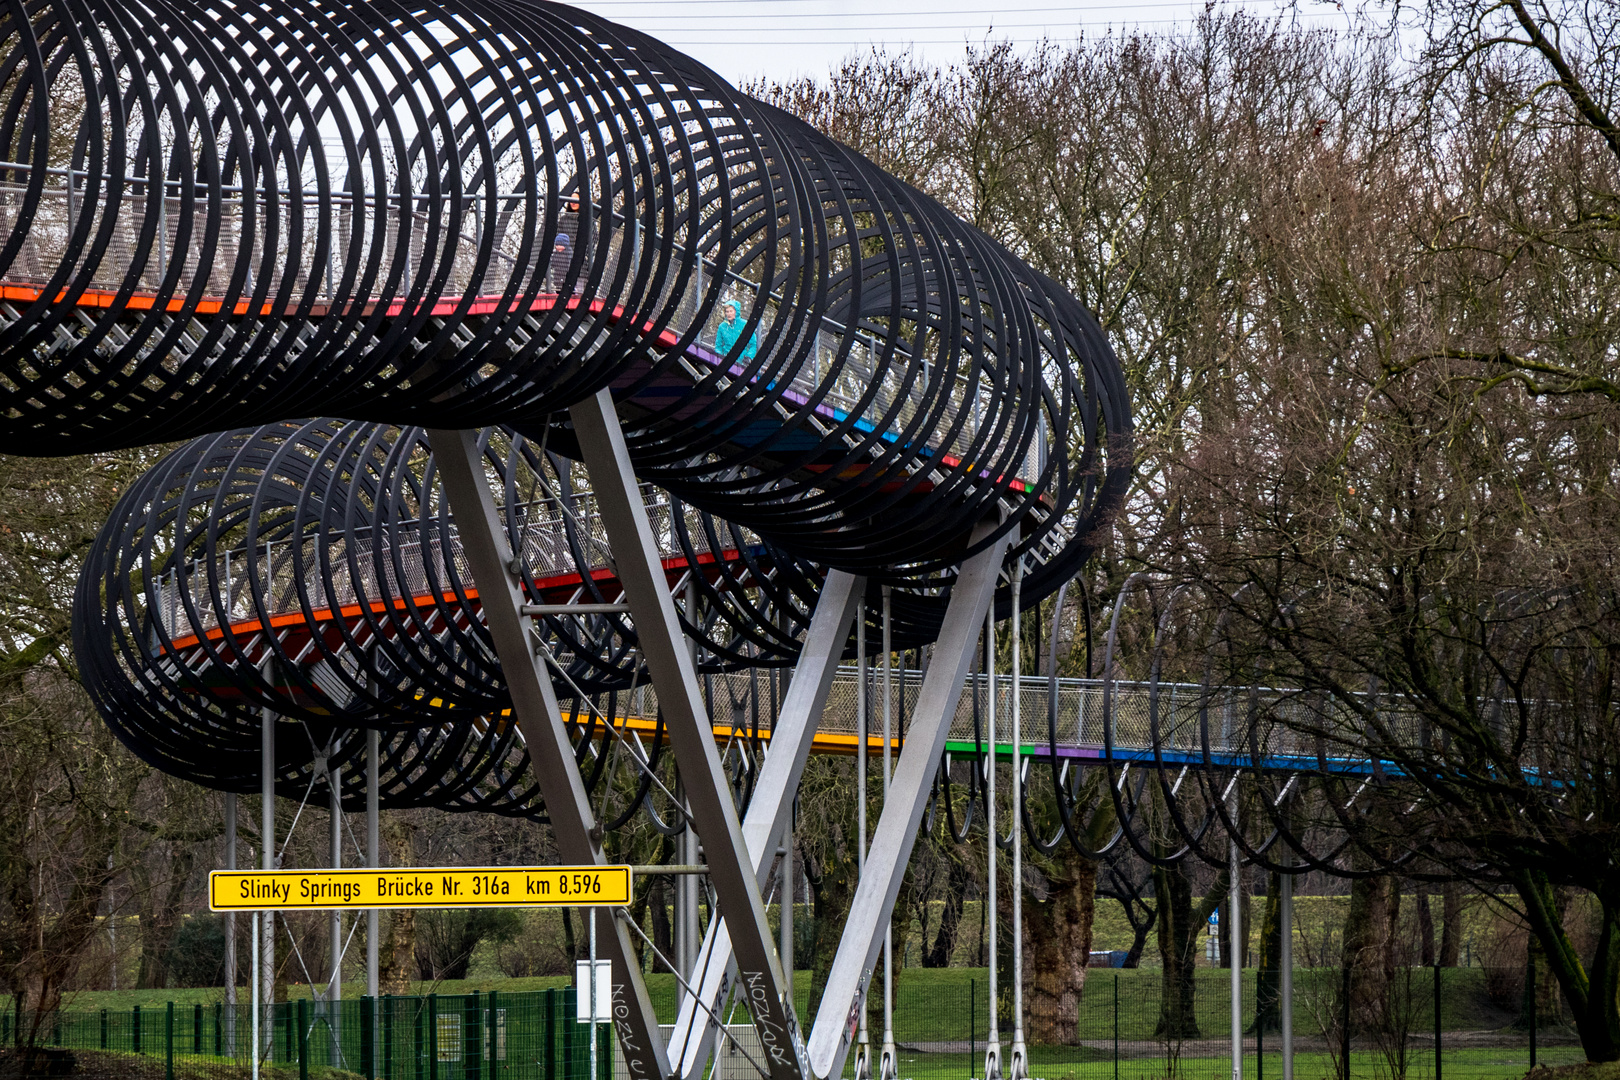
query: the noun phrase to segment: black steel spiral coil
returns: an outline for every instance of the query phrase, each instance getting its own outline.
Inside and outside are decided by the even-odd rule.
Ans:
[[[535,809],[525,749],[503,718],[510,705],[499,661],[484,632],[479,604],[424,434],[361,422],[288,422],[193,440],[131,485],[92,547],[76,595],[75,650],[97,708],[134,752],[166,771],[220,790],[255,791],[260,773],[259,729],[266,711],[302,731],[278,742],[278,782],[292,795],[304,790],[319,758],[341,763],[362,752],[365,729],[384,731],[384,803],[520,812]],[[820,571],[767,542],[649,487],[647,507],[667,541],[672,586],[685,599],[682,620],[704,674],[792,663],[820,588]],[[502,517],[530,600],[602,604],[616,599],[614,571],[588,492],[575,487],[570,462],[506,429],[494,429],[482,441],[486,467],[499,484]],[[570,709],[582,756],[592,738],[605,745],[611,737],[592,714],[616,719],[621,698],[647,686],[633,625],[622,614],[542,615],[536,626],[558,666],[553,684]],[[925,636],[901,622],[896,639],[907,645]]]
[[[281,783],[294,784],[369,727],[385,731],[399,798],[534,813],[520,748],[500,721],[501,679],[454,560],[418,562],[445,575],[398,607],[388,585],[404,532],[421,544],[450,530],[416,425],[491,430],[487,462],[505,477],[509,529],[522,533],[517,485],[549,475],[557,503],[570,497],[571,405],[610,388],[639,478],[662,489],[712,546],[736,537],[740,560],[698,585],[713,622],[694,627],[714,668],[790,661],[824,566],[848,569],[892,586],[896,624],[908,644],[930,639],[974,526],[993,518],[1027,568],[1021,598],[1033,605],[1076,572],[1121,504],[1130,471],[1131,420],[1122,372],[1097,323],[1074,297],[926,197],[792,117],[738,92],[695,61],[642,34],[556,3],[219,3],[35,0],[0,12],[0,451],[58,455],[196,438],[128,494],[96,545],[77,597],[76,638],[103,711],[149,761],[231,791],[259,772],[245,728],[262,708],[306,726],[310,751],[276,764]],[[635,681],[631,628],[549,620],[548,639],[579,702]],[[319,620],[365,579],[375,588],[350,619]],[[306,624],[297,656],[277,641],[277,618]],[[747,588],[721,587],[737,566],[752,574]],[[236,632],[258,618],[260,641]]]

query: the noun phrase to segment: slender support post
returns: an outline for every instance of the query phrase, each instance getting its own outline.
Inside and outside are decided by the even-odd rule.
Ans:
[[[884,700],[883,711],[882,787],[885,809],[888,804],[890,783],[892,775],[893,717],[891,677],[892,631],[891,619],[892,601],[890,586],[884,585],[882,589],[882,675]],[[894,1037],[892,959],[893,954],[892,919],[886,916],[884,935],[884,966],[883,1005],[884,1029],[880,1060],[880,1080],[895,1080],[898,1074],[898,1058]],[[864,1018],[866,1011],[862,1002],[861,1014]]]
[[[587,907],[584,911],[589,924],[589,961],[587,985],[588,999],[589,1021],[589,1075],[594,1080],[599,1078],[598,1053],[597,978],[597,963],[598,949],[597,926],[597,909]]]
[[[251,989],[251,1026],[252,1052],[250,1056],[250,1070],[251,1080],[260,1080],[260,1070],[259,1051],[261,1035],[260,984],[258,976],[260,965],[261,936],[259,927],[260,919],[264,912],[252,912],[250,917],[252,982]]]
[[[866,654],[865,611],[863,602],[856,619],[857,653],[856,728],[857,736],[856,770],[857,776],[857,880],[865,873],[867,835],[868,694],[869,662]],[[871,1080],[870,1044],[867,1009],[860,1010],[853,1080]],[[887,660],[883,669],[887,673]]]
[[[1234,840],[1229,842],[1229,894],[1228,903],[1230,919],[1227,929],[1231,967],[1230,972],[1232,1060],[1232,1080],[1242,1080],[1242,1009],[1243,927],[1241,862],[1238,846]],[[1236,821],[1236,795],[1234,790],[1232,801],[1232,817]]]
[[[367,732],[366,786],[366,838],[368,867],[380,868],[379,788],[380,778],[380,736],[378,730],[372,729]],[[367,995],[371,998],[374,1009],[379,992],[379,955],[380,913],[377,908],[367,910],[367,943],[366,966]]]
[[[700,882],[697,876],[682,876],[678,886],[684,897],[681,917],[683,930],[683,954],[681,961],[685,967],[683,978],[689,978],[695,967],[700,923]],[[699,837],[695,827],[690,824],[682,836],[683,860],[688,865],[696,865],[701,862]]]
[[[237,925],[235,912],[226,912],[224,918],[225,952],[224,965],[225,1043],[231,1056],[235,1053],[235,1023],[238,1000],[237,991]],[[237,870],[237,794],[228,792],[224,798],[225,835],[224,864],[226,871]]]
[[[601,865],[606,861],[595,837],[595,818],[573,757],[573,747],[561,717],[550,676],[532,641],[530,621],[520,613],[524,599],[507,533],[498,517],[484,472],[478,432],[435,430],[429,435],[471,574],[479,589],[484,619],[502,665],[516,720],[527,744],[561,857],[566,862]],[[659,1080],[670,1075],[664,1045],[628,932],[616,918],[605,945],[614,975],[614,1012],[624,1060],[631,1080]]]
[[[1115,1080],[1119,1078],[1119,976],[1116,970],[1113,980],[1113,1071]]]
[[[688,1004],[688,992],[684,983],[691,978],[693,967],[693,950],[690,940],[690,926],[687,913],[694,911],[696,900],[696,884],[683,875],[673,884],[674,904],[673,937],[674,961],[678,977],[676,988],[678,1008],[685,1009]],[[698,857],[695,829],[688,819],[677,841],[677,858],[683,865],[695,865]],[[677,775],[675,793],[684,808],[686,802],[684,786]]]
[[[261,736],[261,811],[260,838],[262,870],[273,871],[279,866],[278,844],[275,820],[275,734],[276,714],[267,708],[262,711]],[[265,1043],[255,1042],[254,1057],[256,1062],[267,1050],[273,1027],[270,1016],[274,1000],[275,936],[273,911],[260,912],[258,927],[261,939],[256,959],[255,977],[257,982],[259,1007],[265,1010],[264,1032]]]
[[[342,996],[343,952],[343,918],[341,910],[332,910],[329,922],[331,966],[324,1004],[331,1042],[331,1063],[337,1068],[342,1059],[339,1015]],[[329,794],[329,839],[331,868],[338,869],[342,867],[342,849],[341,764],[329,764],[327,779]]]
[[[784,831],[782,847],[782,897],[783,903],[779,904],[779,953],[784,975],[784,991],[791,1002],[793,993],[792,972],[795,958],[793,940],[794,898],[793,893],[794,881],[792,867],[795,841],[791,821]]]
[[[794,799],[813,744],[813,737],[830,692],[865,583],[863,579],[838,571],[828,572],[801,653],[772,729],[772,737],[742,826],[759,884],[768,877],[774,852],[791,827]],[[717,1017],[736,976],[729,933],[723,918],[711,920],[698,961],[698,998],[711,1010],[706,1013],[689,1000],[682,1004],[669,1045],[680,1057],[679,1077],[692,1080],[703,1073],[718,1031]],[[790,879],[782,888],[783,902],[792,908],[794,887]]]
[[[1011,1051],[1010,1080],[1024,1080],[1028,1076],[1024,1026],[1022,930],[1022,808],[1021,803],[1023,776],[1021,730],[1021,622],[1020,611],[1023,562],[1021,557],[1014,568],[1012,584],[1011,636],[1010,743],[1012,750],[1012,781],[1010,819],[1012,834],[1012,879],[1011,884],[1013,959],[1013,1039]]]
[[[1529,1061],[1530,1069],[1535,1070],[1537,1063],[1537,1007],[1536,966],[1534,952],[1529,954],[1526,974],[1528,989]]]
[[[1279,995],[1283,1080],[1294,1080],[1293,1003],[1293,896],[1294,882],[1292,874],[1282,874],[1280,880],[1280,916],[1281,928],[1279,957],[1280,977]]]
[[[1435,1080],[1442,1080],[1442,965],[1437,961],[1434,967],[1433,992],[1434,1042],[1435,1046],[1434,1055],[1435,1061],[1434,1076]]]
[[[1341,1062],[1340,1075],[1343,1080],[1350,1080],[1351,1028],[1351,1004],[1350,999],[1352,983],[1352,970],[1349,962],[1343,965],[1340,1007],[1341,1033]]]
[[[677,905],[677,962],[682,980],[690,981],[695,970],[699,948],[699,933],[700,883],[696,877],[684,876],[676,883]],[[689,820],[679,842],[682,863],[693,866],[699,862],[699,837],[695,826]],[[685,591],[684,604],[686,619],[694,625],[698,624],[696,581],[689,579]],[[697,660],[697,645],[695,640],[687,637],[686,646],[694,668]],[[678,983],[678,1001],[685,998],[687,990]],[[685,787],[678,789],[684,798]]]
[[[823,1078],[840,1075],[856,1030],[856,1010],[862,1008],[864,993],[911,854],[963,686],[994,591],[1005,546],[1005,536],[988,543],[996,524],[987,521],[976,527],[969,542],[984,547],[963,564],[951,592],[943,626],[917,700],[904,751],[889,785],[888,796],[873,834],[866,875],[859,882],[826,983],[809,1048],[814,1075]]]
[[[299,998],[296,1003],[296,1008],[293,1017],[288,1018],[295,1022],[296,1029],[294,1033],[293,1046],[299,1069],[299,1080],[309,1080],[309,1043],[308,1036],[311,1025],[309,1008],[312,1003],[309,999]]]
[[[1001,1063],[998,1006],[999,996],[998,947],[999,929],[997,797],[997,736],[994,623],[994,611],[986,612],[984,631],[987,704],[988,751],[985,760],[987,852],[987,907],[986,912],[988,969],[987,976],[989,1024],[986,1042],[985,1080],[1001,1080]]]
[[[690,813],[702,838],[710,883],[727,923],[745,996],[773,1080],[801,1080],[808,1068],[793,1003],[783,995],[783,974],[771,936],[753,862],[718,754],[690,654],[683,645],[667,578],[608,389],[570,410],[575,432],[588,468],[625,597],[630,606],[643,657],[665,715],[676,762],[684,780]]]

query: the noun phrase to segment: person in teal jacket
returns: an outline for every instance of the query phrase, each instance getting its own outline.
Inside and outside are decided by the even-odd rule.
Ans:
[[[723,357],[730,357],[744,326],[744,322],[740,319],[740,305],[734,299],[723,302],[724,320],[720,323],[716,333],[715,344],[716,353]],[[752,360],[756,355],[758,346],[757,333],[753,333],[739,356],[732,359],[743,361]]]

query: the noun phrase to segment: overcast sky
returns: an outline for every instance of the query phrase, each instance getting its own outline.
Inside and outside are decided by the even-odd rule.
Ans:
[[[1143,0],[1137,4],[1103,0],[1006,0],[1002,5],[981,0],[571,0],[575,4],[659,38],[704,62],[735,84],[763,75],[775,80],[824,75],[844,57],[879,46],[895,53],[909,48],[930,63],[947,64],[961,57],[965,44],[1007,39],[1026,47],[1046,38],[1062,42],[1124,29],[1166,29],[1193,21],[1205,0]],[[1350,18],[1331,1],[1303,0],[1296,6],[1273,0],[1227,0],[1227,5],[1270,16],[1281,12],[1305,25],[1347,28]]]

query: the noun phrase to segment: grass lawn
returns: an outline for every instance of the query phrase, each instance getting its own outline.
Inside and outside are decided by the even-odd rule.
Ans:
[[[94,1050],[74,1050],[75,1069],[68,1075],[86,1080],[166,1080],[168,1068],[165,1060],[150,1055]],[[174,1080],[251,1080],[252,1072],[249,1066],[226,1059],[189,1060],[177,1057],[173,1067]],[[298,1080],[301,1071],[295,1066],[279,1066],[263,1065],[260,1071],[261,1080]],[[357,1073],[321,1067],[309,1069],[310,1080],[362,1080]],[[0,1074],[4,1073],[11,1059],[10,1053],[0,1052]]]
[[[1030,1072],[1033,1080],[1112,1080],[1116,1069],[1111,1051],[1062,1047],[1031,1047]],[[1524,1049],[1470,1049],[1446,1052],[1443,1063],[1444,1080],[1519,1080],[1528,1074],[1528,1055]],[[899,1080],[966,1080],[983,1075],[983,1050],[976,1054],[899,1054]],[[1176,1070],[1177,1080],[1231,1080],[1231,1060],[1228,1053],[1182,1055]],[[1327,1053],[1296,1053],[1295,1080],[1338,1080],[1336,1060]],[[1117,1065],[1120,1080],[1151,1080],[1168,1076],[1167,1061],[1163,1056],[1122,1058]],[[1373,1052],[1352,1051],[1351,1074],[1355,1080],[1382,1080],[1392,1075],[1385,1057]],[[1583,1061],[1577,1048],[1560,1048],[1538,1055],[1538,1066],[1571,1066]],[[1409,1060],[1407,1076],[1410,1080],[1433,1080],[1433,1053],[1418,1052]],[[1281,1055],[1268,1050],[1264,1062],[1264,1075],[1281,1080]],[[1257,1057],[1251,1052],[1244,1056],[1244,1077],[1257,1078]],[[1536,1080],[1557,1080],[1538,1068]]]

